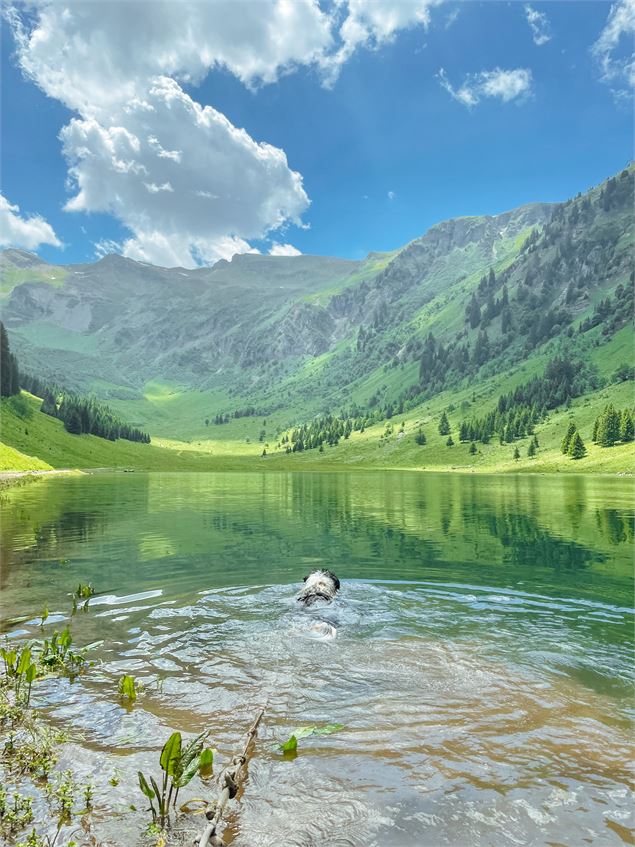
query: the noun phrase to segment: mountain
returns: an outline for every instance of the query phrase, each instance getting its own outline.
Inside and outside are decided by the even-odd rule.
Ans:
[[[530,373],[556,344],[565,341],[610,371],[628,346],[633,236],[633,170],[632,166],[591,191],[563,204],[532,204],[495,216],[458,218],[438,224],[402,249],[386,254],[372,253],[363,262],[313,256],[277,257],[247,254],[197,270],[159,268],[111,254],[92,264],[53,266],[24,251],[6,250],[0,257],[3,320],[23,369],[68,388],[97,395],[138,425],[162,436],[199,437],[208,431],[204,419],[249,408],[258,415],[274,415],[282,426],[343,406],[413,408],[431,396],[523,366]]]

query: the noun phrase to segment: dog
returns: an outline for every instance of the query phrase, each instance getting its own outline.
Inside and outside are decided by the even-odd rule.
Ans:
[[[297,597],[298,602],[302,603],[304,607],[310,607],[320,600],[330,603],[335,597],[340,588],[340,582],[337,576],[331,570],[316,570],[304,577],[304,585]]]

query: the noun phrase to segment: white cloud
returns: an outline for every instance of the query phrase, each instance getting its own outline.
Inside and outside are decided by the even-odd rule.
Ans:
[[[100,259],[107,255],[115,253],[119,255],[122,251],[122,244],[112,239],[105,238],[94,243],[95,253],[96,258]]]
[[[542,46],[551,40],[552,36],[550,23],[547,15],[534,9],[530,4],[525,4],[524,9],[527,22],[531,30],[533,41],[538,46]]]
[[[474,74],[468,75],[460,87],[456,89],[449,81],[445,71],[442,67],[437,75],[441,85],[456,100],[469,108],[476,106],[484,98],[497,98],[505,102],[528,95],[531,91],[532,81],[531,70],[522,68],[510,70],[506,70],[499,68]]]
[[[401,29],[429,24],[431,8],[443,0],[333,0],[332,5],[313,0],[261,0],[257,2],[169,0],[127,0],[123,15],[121,3],[84,0],[33,0],[8,10],[22,71],[43,90],[77,114],[60,133],[74,194],[65,207],[70,211],[112,213],[131,233],[122,246],[128,255],[163,264],[190,265],[227,255],[230,250],[250,250],[249,239],[262,239],[289,222],[304,228],[301,216],[310,204],[299,174],[290,168],[284,151],[253,139],[212,107],[199,105],[183,88],[199,84],[212,68],[222,67],[249,87],[270,83],[299,66],[315,66],[331,84],[345,61],[359,48],[374,49],[394,38]]]
[[[5,247],[10,246],[33,250],[42,244],[48,244],[59,248],[61,244],[50,224],[39,215],[24,217],[20,216],[20,208],[16,205],[11,205],[4,196],[0,193],[0,246]]]
[[[298,223],[309,202],[300,175],[289,168],[284,151],[267,144],[255,142],[246,132],[233,126],[226,117],[210,107],[203,107],[190,98],[174,80],[164,77],[156,79],[144,98],[151,109],[140,108],[110,113],[113,125],[105,126],[95,118],[73,119],[60,133],[69,166],[69,175],[76,194],[67,202],[67,210],[108,212],[116,216],[135,236],[125,244],[126,255],[167,266],[170,262],[188,267],[225,256],[230,248],[237,252],[249,251],[248,238],[262,238],[288,221]],[[181,160],[156,155],[156,139],[160,137],[163,148],[181,151]]]
[[[592,53],[599,67],[602,80],[613,87],[615,93],[619,96],[625,97],[629,95],[628,89],[635,87],[635,54],[633,50],[633,37],[635,33],[635,0],[620,0],[612,6],[605,26],[592,48]]]
[[[302,255],[301,251],[289,243],[282,244],[282,243],[273,242],[269,253],[273,256],[295,256]]]
[[[247,85],[275,81],[279,75],[299,64],[313,64],[332,46],[331,18],[321,10],[316,0],[266,0],[238,3],[233,0],[214,0],[210,2],[190,2],[186,0],[128,0],[123,3],[73,0],[61,3],[48,0],[36,0],[37,19],[32,29],[14,10],[12,15],[22,67],[46,93],[85,115],[104,112],[114,104],[136,100],[144,104],[147,80],[158,75],[167,75],[181,82],[199,84],[211,68],[222,66]]]
[[[163,232],[155,231],[138,231],[135,238],[128,239],[121,247],[121,253],[128,258],[153,264],[162,267],[182,267],[189,268],[201,265],[210,265],[221,259],[231,260],[236,253],[260,253],[241,238],[224,235],[214,239],[183,237],[175,233],[169,237]]]
[[[327,82],[334,83],[342,65],[360,48],[376,49],[393,40],[398,31],[418,26],[428,27],[430,20],[430,8],[440,4],[444,0],[356,0],[336,0],[336,7],[344,11],[344,17],[338,31],[339,45],[338,49],[322,56],[320,63],[326,75]]]
[[[396,196],[396,194],[393,190],[389,190],[387,193],[387,196],[390,201],[394,200]]]

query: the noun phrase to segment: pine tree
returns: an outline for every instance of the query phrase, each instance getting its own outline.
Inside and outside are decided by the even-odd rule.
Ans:
[[[468,309],[468,317],[470,324],[471,328],[474,329],[480,324],[481,318],[481,312],[480,307],[475,295],[473,293]]]
[[[515,447],[513,457],[516,461],[520,459],[520,453],[518,447]]]
[[[562,442],[561,449],[562,453],[566,455],[568,453],[571,441],[573,437],[577,431],[577,427],[573,421],[570,421],[565,435]]]
[[[0,322],[0,396],[11,396],[19,393],[19,375],[17,361],[15,357],[10,351],[8,336],[2,322]]]
[[[81,417],[78,410],[76,408],[72,408],[70,412],[64,421],[64,427],[69,433],[76,434],[82,434],[82,426]]]
[[[587,451],[579,432],[576,431],[572,439],[569,447],[568,454],[573,459],[581,459],[586,455]]]
[[[449,435],[451,431],[449,420],[445,411],[442,414],[439,424],[438,429],[440,435]]]
[[[600,446],[607,447],[612,447],[620,438],[620,416],[612,404],[609,404],[599,418],[597,432],[597,442]]]
[[[477,452],[477,448],[475,443],[473,442],[472,442],[469,449],[469,453],[472,455],[476,454]]]
[[[529,444],[527,452],[527,457],[531,458],[535,457],[536,453],[536,450],[535,445],[533,439]]]
[[[446,442],[446,446],[450,447],[454,446],[454,441],[451,435],[449,435],[447,440]]]
[[[633,441],[635,438],[635,421],[632,412],[628,409],[624,409],[621,415],[620,430],[620,440],[625,443]]]
[[[422,429],[420,427],[415,435],[415,442],[419,445],[425,445],[426,443],[426,437]]]

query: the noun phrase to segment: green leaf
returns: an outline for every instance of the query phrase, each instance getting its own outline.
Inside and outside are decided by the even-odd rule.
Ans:
[[[314,735],[327,735],[337,731],[343,728],[343,724],[328,724],[322,727],[315,725],[300,727],[293,730],[293,735],[298,739],[300,739]]]
[[[119,693],[123,696],[128,697],[131,702],[135,702],[137,695],[135,681],[133,677],[125,674],[119,681]]]
[[[154,798],[154,793],[152,789],[149,785],[144,775],[141,771],[138,771],[138,775],[139,785],[142,791],[146,797],[151,800]]]
[[[181,757],[181,736],[180,732],[174,732],[167,741],[162,750],[160,760],[160,767],[169,775],[174,775],[175,769],[178,765]]]
[[[59,644],[60,648],[64,651],[69,648],[72,643],[72,637],[68,626],[66,626],[59,636]]]
[[[175,778],[175,785],[179,788],[188,784],[197,772],[199,769],[199,765],[198,758],[194,758],[179,776],[178,780]]]
[[[212,767],[214,759],[214,750],[210,748],[206,748],[200,753],[198,761],[198,766],[200,770],[208,769]]]
[[[149,777],[160,808],[164,807],[163,806],[163,796],[153,776]]]
[[[32,663],[27,669],[26,674],[26,680],[29,685],[35,680],[37,673],[37,669],[36,665]]]
[[[193,739],[183,748],[181,756],[182,769],[187,768],[193,760],[197,758],[202,748],[204,740],[208,736],[208,731],[204,731]]]
[[[27,669],[31,663],[31,652],[30,648],[24,648],[21,653],[19,661],[17,667],[17,673],[20,675],[26,673]]]
[[[283,744],[280,745],[280,748],[283,753],[289,753],[297,751],[297,740],[296,736],[292,734],[288,740]]]
[[[17,658],[17,654],[15,650],[7,650],[4,648],[0,648],[1,654],[7,666],[7,672],[12,673],[15,669],[15,665]]]

